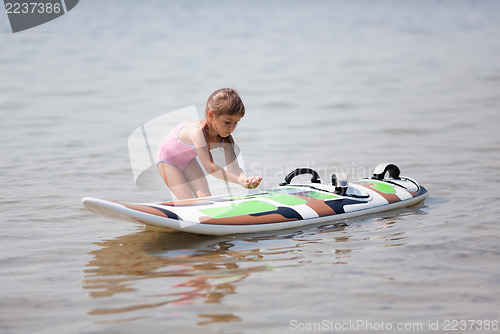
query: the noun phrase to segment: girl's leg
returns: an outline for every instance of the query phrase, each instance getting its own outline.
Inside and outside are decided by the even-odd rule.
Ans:
[[[193,194],[183,174],[176,166],[169,163],[159,163],[158,168],[160,175],[165,182],[168,187],[174,194],[178,200],[185,199],[193,198]]]
[[[203,197],[210,196],[211,194],[208,183],[205,176],[203,171],[196,159],[193,159],[187,166],[184,171],[184,175],[187,182],[193,194],[197,197]]]

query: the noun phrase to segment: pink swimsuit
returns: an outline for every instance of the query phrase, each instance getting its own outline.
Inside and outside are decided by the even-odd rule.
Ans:
[[[170,131],[162,141],[157,152],[156,159],[157,164],[161,162],[173,164],[179,168],[182,173],[187,166],[197,155],[194,145],[183,143],[179,138],[179,132],[185,127],[203,127],[200,125],[187,125],[187,121],[183,123],[179,124]]]

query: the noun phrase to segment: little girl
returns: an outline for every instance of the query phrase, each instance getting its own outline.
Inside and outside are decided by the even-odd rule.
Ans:
[[[162,141],[157,152],[156,160],[159,173],[169,188],[179,200],[197,197],[211,196],[207,181],[199,164],[195,158],[198,156],[204,169],[210,174],[222,180],[239,184],[248,189],[255,189],[262,181],[262,177],[247,177],[238,165],[234,148],[234,142],[231,134],[235,129],[238,122],[245,114],[245,108],[239,96],[235,90],[228,88],[216,90],[208,99],[205,111],[205,120],[199,121],[187,121],[178,125],[172,129]],[[227,171],[214,163],[210,150],[217,148],[223,149],[227,167]]]

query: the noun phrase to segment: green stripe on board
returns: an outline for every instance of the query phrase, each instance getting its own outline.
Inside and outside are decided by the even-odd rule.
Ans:
[[[305,193],[306,196],[322,200],[335,198],[339,198],[340,196],[332,194],[320,192],[314,192],[313,191]]]
[[[375,180],[361,180],[358,182],[367,183],[371,183],[374,185],[370,186],[374,189],[386,194],[392,194],[396,193],[396,189],[392,186],[388,184]]]
[[[333,194],[325,192],[315,191],[307,191],[307,188],[304,188],[305,193],[301,193],[302,189],[297,187],[280,187],[282,188],[277,188],[273,190],[276,191],[283,191],[284,189],[289,190],[293,190],[298,191],[300,195],[302,195],[313,198],[322,200],[335,198],[339,198],[340,196]],[[302,204],[304,203],[299,203]]]
[[[251,214],[260,213],[277,210],[277,207],[269,203],[263,201],[255,200],[251,200],[223,207],[215,208],[200,209],[199,211],[205,214],[210,217],[215,218],[223,218],[232,217]]]
[[[291,206],[296,205],[305,204],[308,202],[307,201],[303,199],[296,196],[291,195],[282,193],[271,193],[258,197],[269,199],[278,202],[282,204]]]

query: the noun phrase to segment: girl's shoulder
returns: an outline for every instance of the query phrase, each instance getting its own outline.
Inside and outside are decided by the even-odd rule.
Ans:
[[[186,121],[183,126],[183,128],[182,128],[185,133],[189,133],[191,135],[203,135],[204,131],[203,125],[199,122],[201,121]]]
[[[185,143],[192,145],[196,142],[200,142],[201,139],[204,139],[204,132],[202,127],[199,121],[187,121],[179,125],[183,125],[182,126],[177,135],[180,140]]]

